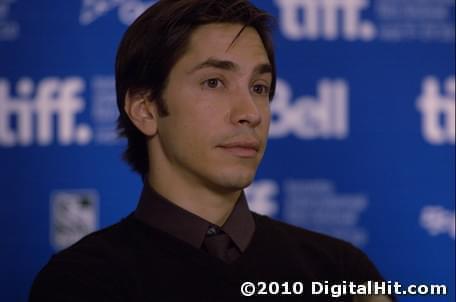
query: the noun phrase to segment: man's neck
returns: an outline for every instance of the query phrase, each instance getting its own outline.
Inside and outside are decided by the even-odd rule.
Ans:
[[[222,193],[211,190],[205,187],[187,186],[185,184],[167,183],[159,181],[164,178],[150,176],[146,180],[146,185],[150,185],[154,190],[164,197],[178,206],[206,220],[215,225],[222,226],[228,218],[234,207],[242,192],[241,190],[237,191]]]

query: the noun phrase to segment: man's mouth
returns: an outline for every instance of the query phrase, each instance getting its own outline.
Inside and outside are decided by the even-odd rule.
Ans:
[[[258,141],[254,140],[243,140],[241,141],[235,141],[220,145],[219,147],[232,154],[233,155],[240,157],[247,158],[251,158],[257,156],[257,154],[260,148],[260,144]]]

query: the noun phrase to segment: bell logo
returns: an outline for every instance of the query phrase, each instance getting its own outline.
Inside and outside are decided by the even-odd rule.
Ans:
[[[61,79],[50,77],[42,80],[36,86],[30,78],[20,78],[16,85],[16,97],[12,96],[9,80],[0,79],[0,146],[10,147],[31,145],[35,143],[41,146],[51,145],[56,137],[57,142],[62,145],[69,145],[75,143],[79,145],[88,144],[92,138],[92,130],[88,125],[82,124],[76,125],[76,115],[84,110],[86,104],[80,95],[84,90],[85,84],[81,78],[75,77]]]
[[[376,29],[372,23],[368,21],[362,21],[360,16],[362,11],[369,6],[369,1],[365,0],[274,0],[279,8],[279,23],[284,35],[289,39],[294,40],[308,39],[313,40],[321,38],[327,40],[334,40],[340,37],[347,40],[355,40],[360,39],[368,42],[376,37]]]
[[[305,96],[297,98],[293,103],[289,103],[292,98],[291,87],[284,81],[279,79],[277,83],[276,95],[271,106],[272,117],[270,131],[269,133],[271,138],[282,138],[289,134],[293,134],[301,139],[345,139],[348,135],[348,87],[344,80],[333,80],[323,79],[318,84],[318,97]]]
[[[431,144],[437,145],[448,144],[455,144],[455,77],[453,76],[447,78],[444,85],[444,94],[441,93],[439,83],[436,77],[428,76],[423,80],[422,87],[422,93],[418,98],[416,104],[418,110],[421,114],[422,118],[421,126],[424,139]]]

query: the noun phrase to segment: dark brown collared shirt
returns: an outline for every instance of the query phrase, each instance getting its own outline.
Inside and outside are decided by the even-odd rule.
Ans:
[[[183,241],[188,243],[198,249],[202,248],[202,245],[206,235],[211,235],[217,231],[218,227],[204,219],[178,206],[164,197],[147,185],[144,185],[142,193],[135,213],[135,217],[150,226],[165,232]],[[255,229],[255,225],[253,217],[248,206],[243,192],[235,205],[230,215],[224,224],[220,229],[228,235],[241,253],[245,251],[253,236]]]

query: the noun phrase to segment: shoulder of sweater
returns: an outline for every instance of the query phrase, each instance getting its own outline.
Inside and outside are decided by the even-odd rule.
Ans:
[[[274,231],[282,234],[282,238],[284,238],[301,248],[308,250],[310,249],[321,255],[327,255],[332,258],[335,257],[339,258],[356,257],[364,256],[364,253],[359,249],[349,242],[320,233],[306,229],[262,215],[252,212],[256,223],[259,228],[263,228],[265,231],[270,232]]]
[[[119,255],[121,255],[129,240],[133,240],[132,236],[129,236],[127,228],[128,218],[125,218],[118,222],[89,234],[85,236],[75,243],[53,255],[49,263],[54,264],[60,262],[72,262],[76,263],[80,261],[84,261],[84,263],[90,263],[94,264],[101,263],[107,263],[114,258],[118,258]]]
[[[50,292],[56,285],[68,287],[68,291],[85,293],[91,291],[99,291],[103,294],[115,292],[125,287],[124,283],[132,279],[132,268],[138,267],[137,261],[144,252],[144,242],[153,242],[155,238],[161,238],[159,232],[151,232],[145,227],[134,219],[132,215],[130,215],[116,223],[87,235],[72,245],[54,254],[43,268],[39,271],[34,280],[31,292],[38,295]],[[149,248],[148,253],[153,259],[155,251],[160,257],[163,252]],[[76,301],[93,301],[85,297]],[[38,299],[36,301],[53,301],[55,300]],[[147,245],[156,247],[154,243]],[[105,299],[99,299],[96,301],[105,301]]]
[[[97,293],[103,297],[107,297],[121,286],[119,277],[119,272],[125,271],[122,261],[117,261],[121,258],[127,258],[128,255],[122,252],[123,245],[126,237],[125,233],[126,223],[125,219],[117,223],[88,235],[69,247],[53,255],[49,261],[40,271],[35,278],[30,293],[30,301],[59,301],[63,299],[52,296],[65,291],[65,295],[72,293],[80,298],[74,300],[83,301],[100,301],[103,299],[91,298],[90,293]],[[54,288],[61,288],[63,291],[55,291]]]

